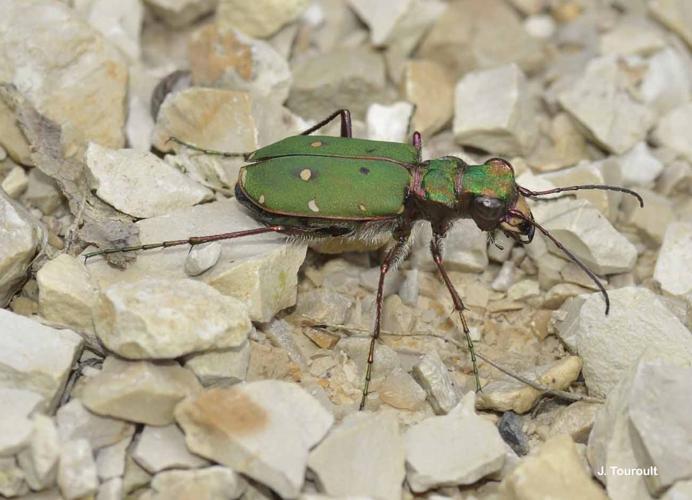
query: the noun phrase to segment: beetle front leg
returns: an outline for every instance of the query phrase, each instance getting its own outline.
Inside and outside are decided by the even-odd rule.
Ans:
[[[352,128],[351,115],[349,109],[340,109],[327,117],[310,128],[300,133],[299,135],[308,135],[317,130],[318,130],[333,120],[338,116],[340,116],[341,124],[341,137],[352,138]]]
[[[381,328],[381,320],[383,301],[383,287],[386,274],[391,267],[400,259],[404,257],[409,244],[410,234],[410,230],[406,230],[398,237],[396,245],[389,250],[380,266],[380,274],[378,284],[376,299],[376,311],[375,324],[369,348],[365,378],[361,401],[359,406],[359,410],[363,410],[365,405],[370,383],[374,361],[374,354],[376,342],[379,337]]]
[[[450,279],[446,270],[443,265],[443,259],[441,249],[441,242],[445,236],[445,232],[435,232],[430,244],[431,252],[435,263],[451,296],[455,309],[459,314],[469,353],[471,357],[477,392],[481,391],[480,381],[475,351],[469,328],[463,312],[466,308],[463,303],[461,298]]]

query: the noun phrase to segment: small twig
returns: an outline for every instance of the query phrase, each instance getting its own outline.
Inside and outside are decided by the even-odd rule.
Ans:
[[[548,395],[562,399],[572,401],[582,401],[594,403],[605,403],[602,399],[555,389],[548,388],[519,374],[515,373],[493,361],[483,354],[476,351],[477,356],[499,371],[535,389],[544,395]],[[437,338],[454,345],[466,353],[465,345],[456,340],[437,333],[425,333],[421,332],[401,333],[381,330],[380,335],[400,337],[430,337]],[[344,325],[316,324],[306,325],[316,328],[341,330],[353,337],[361,337],[365,338],[370,336],[369,330]],[[363,335],[351,335],[351,331],[366,333]]]
[[[89,185],[85,184],[82,194],[82,199],[80,203],[79,209],[72,224],[70,226],[66,232],[66,238],[64,254],[65,253],[69,255],[70,247],[74,244],[75,236],[78,230],[80,224],[82,220],[86,205],[87,199],[87,194],[88,186]]]

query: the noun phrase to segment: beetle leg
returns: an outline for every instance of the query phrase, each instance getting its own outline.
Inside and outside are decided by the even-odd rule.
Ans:
[[[129,252],[141,250],[148,250],[158,248],[164,248],[183,245],[196,245],[214,241],[231,239],[261,234],[269,232],[285,233],[290,232],[283,226],[269,226],[248,230],[240,231],[204,236],[194,236],[186,239],[176,240],[171,240],[157,243],[145,244],[134,246],[115,248],[108,248],[84,254],[85,261],[94,256],[124,252]]]
[[[364,385],[359,410],[363,410],[365,405],[370,383],[374,361],[374,354],[376,342],[380,335],[383,300],[383,287],[386,274],[393,265],[406,254],[410,238],[410,229],[403,229],[399,236],[396,245],[389,250],[380,266],[380,273],[376,298],[376,311],[375,324],[370,343]]]
[[[340,109],[310,128],[300,133],[299,135],[308,135],[324,126],[333,120],[338,116],[340,116],[341,124],[341,137],[352,138],[352,128],[350,111],[347,109]]]
[[[463,303],[458,293],[450,279],[443,265],[443,259],[441,251],[441,240],[445,237],[445,233],[434,233],[430,245],[432,255],[435,263],[451,296],[455,309],[459,314],[468,349],[472,362],[477,392],[481,391],[481,388],[477,363],[473,342],[471,338],[469,328],[463,312],[466,308]]]
[[[252,152],[241,153],[235,152],[227,152],[203,148],[194,144],[186,142],[182,140],[175,137],[169,137],[168,142],[174,142],[187,148],[204,153],[204,154],[211,155],[227,157],[240,157],[247,158]]]

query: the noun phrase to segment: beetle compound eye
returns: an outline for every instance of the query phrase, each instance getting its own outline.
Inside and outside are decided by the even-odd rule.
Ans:
[[[500,200],[496,198],[480,196],[474,199],[472,210],[476,216],[487,221],[498,221],[504,213],[504,203]]]

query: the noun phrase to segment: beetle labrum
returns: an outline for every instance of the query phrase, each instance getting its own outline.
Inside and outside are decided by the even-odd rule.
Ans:
[[[364,408],[372,374],[375,346],[381,330],[384,279],[388,271],[405,257],[411,244],[414,223],[424,220],[431,224],[433,236],[430,245],[432,257],[459,315],[473,367],[477,390],[481,390],[476,358],[469,328],[463,312],[465,307],[443,264],[442,243],[449,228],[456,219],[471,218],[482,231],[500,230],[520,243],[530,243],[537,228],[591,278],[604,296],[607,315],[609,308],[608,293],[594,273],[533,218],[526,199],[556,193],[586,189],[612,190],[634,195],[643,206],[642,198],[634,191],[622,187],[605,185],[578,185],[542,191],[532,191],[516,184],[513,168],[506,160],[494,157],[479,165],[470,165],[451,155],[423,162],[421,136],[415,131],[411,144],[352,139],[350,112],[339,110],[299,135],[290,137],[250,153],[228,153],[209,150],[171,138],[184,146],[209,154],[244,157],[248,164],[241,168],[235,191],[236,198],[263,227],[255,229],[126,247],[104,249],[85,254],[85,258],[106,254],[203,243],[273,232],[284,234],[291,238],[312,240],[334,237],[367,240],[391,234],[395,243],[386,252],[381,264],[376,297],[375,322],[369,348],[360,409]],[[341,137],[310,135],[336,118],[341,118]]]

